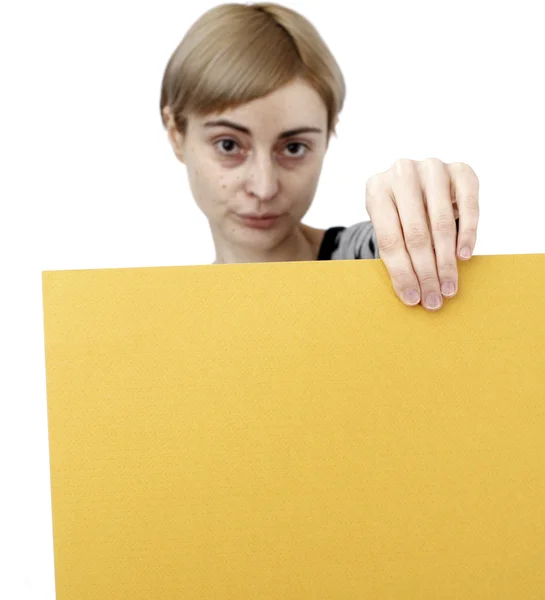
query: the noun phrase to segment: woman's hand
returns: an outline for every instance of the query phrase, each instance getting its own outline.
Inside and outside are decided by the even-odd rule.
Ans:
[[[366,185],[366,206],[376,234],[379,253],[391,277],[394,290],[403,302],[412,306],[421,302],[428,310],[437,310],[442,306],[443,296],[449,298],[456,294],[458,287],[457,257],[463,260],[470,259],[475,247],[479,214],[479,181],[474,171],[467,164],[461,163],[446,164],[437,159],[428,159],[423,161],[399,160],[387,171],[371,177]],[[455,220],[459,218],[458,234]]]

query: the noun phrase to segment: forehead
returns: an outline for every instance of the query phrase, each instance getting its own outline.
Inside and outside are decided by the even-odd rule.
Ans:
[[[321,97],[310,85],[303,81],[297,80],[263,97],[256,99],[244,104],[222,112],[216,112],[197,119],[201,125],[212,119],[223,118],[240,123],[255,131],[267,129],[287,129],[307,126],[324,127],[327,121],[327,109]]]

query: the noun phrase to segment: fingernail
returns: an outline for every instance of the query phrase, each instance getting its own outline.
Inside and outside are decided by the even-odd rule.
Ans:
[[[439,295],[437,294],[430,294],[426,299],[425,304],[427,308],[431,309],[435,309],[440,307],[441,305],[441,299]]]
[[[463,247],[460,252],[460,256],[463,258],[468,259],[471,257],[471,252],[470,248],[466,246],[467,247]]]
[[[446,282],[441,285],[441,289],[442,293],[446,296],[450,296],[454,295],[455,291],[455,286],[453,282]]]
[[[419,303],[420,299],[420,295],[418,291],[416,290],[410,290],[404,293],[404,300],[407,304],[412,305]]]

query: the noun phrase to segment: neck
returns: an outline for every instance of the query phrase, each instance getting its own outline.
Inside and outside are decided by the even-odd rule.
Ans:
[[[266,251],[237,247],[226,245],[213,233],[214,242],[216,250],[216,259],[213,264],[277,262],[306,261],[313,261],[317,259],[320,244],[323,237],[323,231],[314,229],[302,224],[300,224],[289,237],[276,247]]]

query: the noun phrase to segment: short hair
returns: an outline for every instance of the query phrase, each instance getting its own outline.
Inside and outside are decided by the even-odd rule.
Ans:
[[[210,9],[193,24],[169,59],[163,76],[160,103],[161,117],[164,127],[168,125],[163,113],[164,107],[169,107],[177,129],[185,133],[188,113],[194,113],[202,116],[214,112],[222,112],[266,95],[299,78],[311,85],[322,98],[328,112],[328,136],[335,133],[335,126],[345,100],[345,81],[338,64],[324,41],[314,26],[296,11],[274,3],[261,2],[252,4],[225,3]]]

